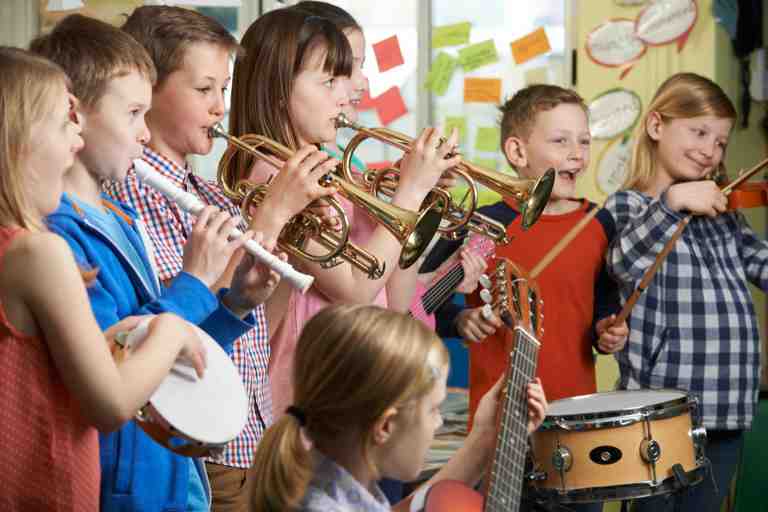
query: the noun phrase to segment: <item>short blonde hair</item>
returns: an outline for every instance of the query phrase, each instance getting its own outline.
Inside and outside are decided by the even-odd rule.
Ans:
[[[374,425],[390,407],[403,407],[427,395],[448,368],[449,361],[446,348],[436,334],[420,322],[404,314],[374,306],[344,306],[331,306],[320,312],[305,325],[297,345],[294,366],[295,405],[306,417],[306,430],[312,439],[331,442],[344,432],[355,431],[361,434],[360,445],[363,456],[367,461]],[[269,429],[260,443],[254,469],[259,477],[252,503],[254,510],[288,511],[296,508],[305,494],[313,469],[313,457],[302,445],[299,422],[291,415],[285,415]]]
[[[678,73],[667,79],[658,89],[634,133],[635,143],[629,165],[629,172],[621,189],[626,190],[633,189],[646,192],[657,171],[657,142],[650,137],[647,130],[648,117],[655,111],[664,123],[676,119],[687,119],[703,116],[713,116],[719,118],[735,120],[737,116],[736,110],[729,98],[720,87],[708,78],[692,73]],[[724,173],[726,169],[722,161],[717,172]]]
[[[64,72],[54,63],[21,49],[8,47],[0,47],[0,94],[0,226],[16,225],[31,230],[44,230],[43,219],[34,217],[29,207],[29,199],[26,195],[23,179],[24,168],[23,159],[25,153],[30,147],[33,126],[54,111],[58,92],[68,87],[69,82]]]
[[[111,80],[136,71],[154,85],[156,78],[155,68],[148,54],[140,44],[127,34],[117,28],[102,21],[78,14],[72,14],[62,19],[51,32],[35,39],[30,46],[31,51],[49,59],[59,65],[67,74],[72,81],[72,92],[86,107],[93,108],[103,96]]]

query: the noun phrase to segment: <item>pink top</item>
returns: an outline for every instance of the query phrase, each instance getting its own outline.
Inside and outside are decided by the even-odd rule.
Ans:
[[[0,510],[5,511],[98,511],[100,476],[97,430],[89,425],[79,411],[77,403],[62,381],[45,341],[19,332],[8,320],[4,306],[0,303],[0,374],[4,377],[0,389]],[[15,236],[25,232],[18,229],[0,228],[0,266],[3,261],[6,249]]]
[[[280,417],[293,400],[293,356],[299,336],[306,322],[319,311],[332,304],[331,300],[320,291],[317,286],[313,286],[304,295],[295,289],[291,290],[287,310],[279,326],[270,340],[271,352],[269,364],[269,376],[272,388],[273,408],[275,419]],[[352,227],[350,239],[357,244],[365,244],[378,225],[368,215],[343,198],[337,196],[348,217]],[[273,166],[260,161],[252,168],[250,180],[261,183],[278,172]],[[382,288],[372,303],[387,308],[386,289]]]

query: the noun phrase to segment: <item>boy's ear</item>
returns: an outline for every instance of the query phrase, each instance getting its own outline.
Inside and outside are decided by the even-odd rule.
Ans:
[[[664,124],[662,119],[660,115],[655,111],[651,111],[646,120],[646,131],[649,137],[653,140],[658,142],[660,140],[663,129]]]
[[[507,159],[514,168],[519,169],[527,166],[527,156],[523,140],[515,136],[510,136],[504,141],[503,150]]]
[[[393,407],[389,407],[385,411],[374,424],[373,431],[373,443],[378,446],[385,444],[392,436],[397,428],[398,412],[397,408]]]

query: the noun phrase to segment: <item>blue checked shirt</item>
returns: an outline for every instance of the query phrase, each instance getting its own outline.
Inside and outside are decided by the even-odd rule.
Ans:
[[[253,463],[256,446],[266,429],[272,422],[272,405],[268,374],[269,349],[267,323],[263,305],[255,309],[256,327],[235,341],[230,355],[240,374],[249,398],[249,414],[245,429],[234,441],[229,444],[221,455],[207,459],[212,462],[238,468],[249,468]],[[164,196],[139,180],[131,169],[124,182],[106,183],[104,187],[109,196],[135,207],[146,225],[149,236],[154,246],[158,277],[163,281],[174,278],[182,269],[183,248],[194,224],[194,218]],[[193,174],[189,168],[182,168],[159,154],[145,148],[143,158],[160,174],[177,186],[196,195],[203,203],[216,206],[226,210],[233,215],[239,215],[239,209],[223,194],[218,186]]]
[[[629,320],[630,335],[625,349],[616,354],[621,374],[619,387],[623,389],[654,388],[677,388],[691,392],[700,400],[702,423],[709,429],[736,430],[750,428],[759,393],[760,343],[757,321],[747,281],[764,290],[768,289],[768,244],[757,237],[739,212],[729,212],[713,218],[698,216],[693,218],[634,307]],[[604,207],[612,214],[615,226],[607,257],[608,270],[619,282],[623,302],[632,294],[644,274],[676,229],[683,216],[666,205],[664,197],[654,199],[635,191],[623,191],[610,196]]]

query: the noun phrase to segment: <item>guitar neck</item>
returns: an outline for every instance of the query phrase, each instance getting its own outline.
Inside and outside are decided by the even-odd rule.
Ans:
[[[527,384],[535,378],[536,367],[540,343],[524,329],[517,326],[514,330],[514,342],[505,384],[497,442],[493,460],[489,474],[484,512],[519,511],[525,463],[528,446],[527,439],[528,406],[527,401]]]
[[[422,295],[421,300],[422,305],[427,314],[432,314],[444,303],[449,299],[465,276],[461,262],[453,266],[442,276],[430,286],[428,290]]]

